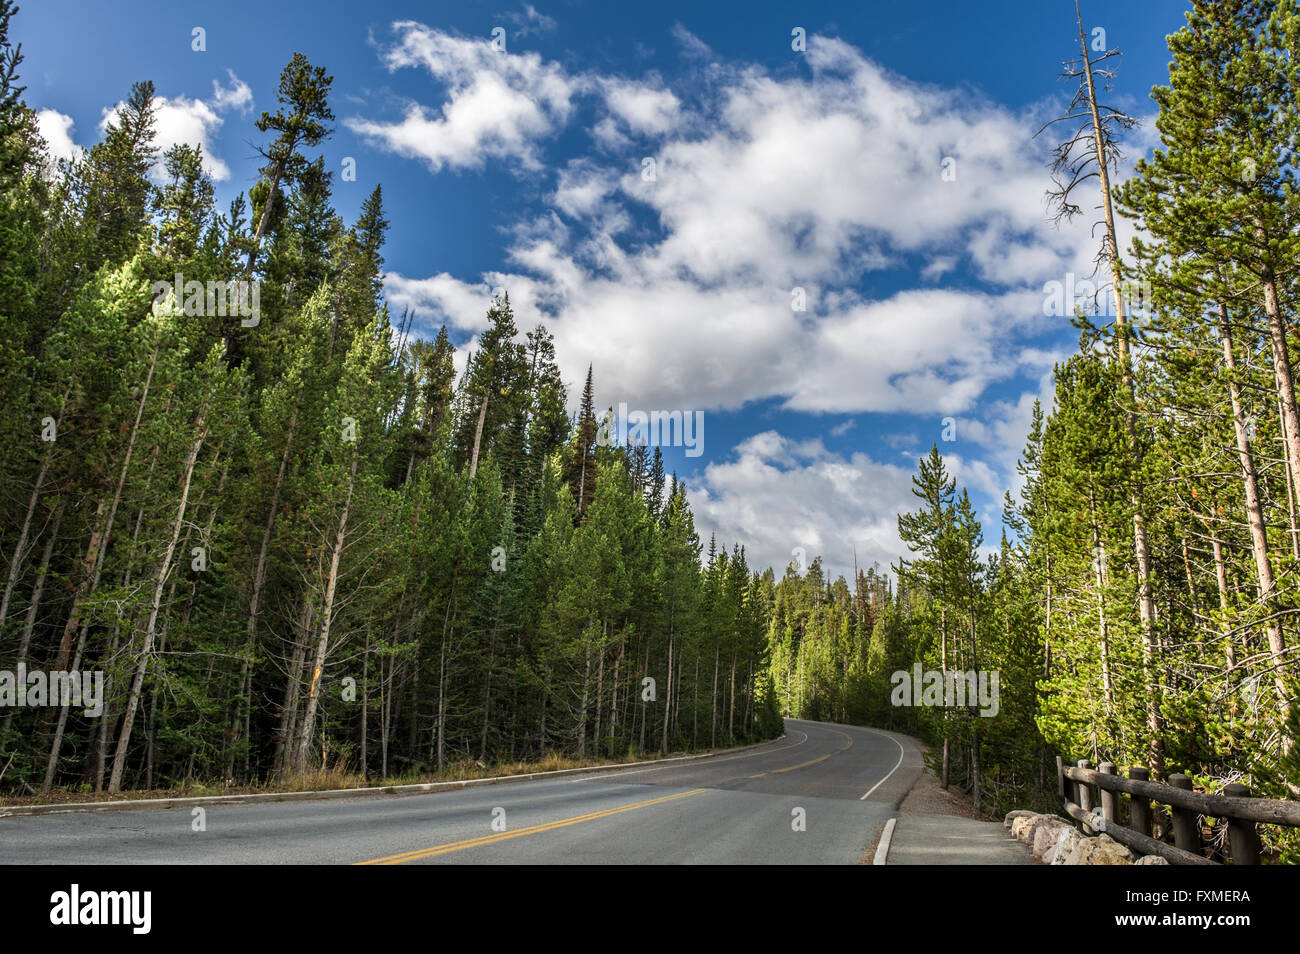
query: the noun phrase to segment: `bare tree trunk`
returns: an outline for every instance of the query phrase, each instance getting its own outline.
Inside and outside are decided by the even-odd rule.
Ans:
[[[300,728],[294,765],[296,773],[305,771],[309,749],[313,741],[316,717],[319,705],[319,685],[328,650],[341,558],[345,543],[351,503],[359,457],[354,450],[349,470],[348,484],[332,550],[321,613],[321,624],[313,660],[311,683],[304,716]]]
[[[485,393],[482,401],[477,423],[469,473],[469,479],[473,479],[476,473],[478,464],[481,440],[485,422],[486,411],[488,404],[488,394]]]
[[[1094,140],[1099,188],[1104,215],[1107,247],[1106,254],[1110,268],[1121,367],[1125,392],[1124,422],[1131,452],[1136,460],[1138,450],[1135,419],[1136,397],[1129,345],[1129,329],[1122,292],[1123,276],[1119,257],[1103,129],[1086,38],[1080,17],[1079,33]],[[1155,677],[1155,609],[1151,583],[1151,560],[1140,493],[1135,488],[1130,495],[1133,518],[1139,613],[1142,634],[1145,714],[1148,734],[1148,760],[1150,769],[1158,775],[1164,775],[1164,750],[1160,712],[1160,686]]]
[[[669,745],[669,722],[671,711],[671,703],[674,686],[672,677],[673,667],[674,644],[671,619],[670,618],[667,675],[667,688],[665,696],[664,713],[664,721],[662,733],[661,754],[667,754]]]
[[[270,217],[279,189],[279,184],[283,175],[284,167],[282,161],[276,161],[273,167],[267,199],[250,247],[248,260],[245,269],[245,276],[252,275],[255,262],[260,246],[269,226]]]
[[[60,708],[49,755],[47,761],[46,771],[41,790],[42,795],[48,794],[53,784],[70,705],[64,702]],[[79,669],[86,641],[87,631],[83,628],[78,642],[71,669]],[[107,712],[103,712],[102,717],[107,719]]]
[[[119,737],[108,787],[110,794],[120,791],[135,716],[146,670],[152,653],[163,592],[174,565],[174,558],[184,521],[195,465],[206,436],[205,411],[201,411],[197,424],[198,436],[186,456],[181,496],[173,523],[171,538],[155,577],[150,610]]]
[[[1226,306],[1219,304],[1220,329],[1225,366],[1228,372],[1228,385],[1248,520],[1261,600],[1264,606],[1265,616],[1269,616],[1275,601],[1276,589],[1268,549],[1267,534],[1258,487],[1255,467],[1242,407],[1239,386],[1235,377],[1236,370]],[[1280,721],[1284,726],[1289,712],[1289,701],[1283,676],[1284,646],[1279,624],[1274,617],[1265,623],[1265,633],[1274,667],[1274,683],[1278,696]]]
[[[1282,410],[1282,429],[1284,434],[1288,468],[1294,485],[1300,486],[1300,417],[1298,413],[1285,328],[1279,305],[1276,281],[1271,269],[1266,267],[1262,271],[1260,277],[1264,295],[1264,307],[1274,362],[1275,377]]]

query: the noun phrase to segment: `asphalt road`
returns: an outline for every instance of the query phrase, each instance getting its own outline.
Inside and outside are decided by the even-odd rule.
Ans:
[[[545,780],[504,783],[433,794],[204,806],[206,830],[195,832],[190,808],[72,813],[0,818],[0,862],[14,864],[361,864],[691,864],[768,864],[859,863],[921,769],[921,755],[909,737],[855,727],[787,719],[785,739],[710,759]]]

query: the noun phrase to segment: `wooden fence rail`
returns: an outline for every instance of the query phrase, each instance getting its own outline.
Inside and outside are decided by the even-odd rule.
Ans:
[[[1251,797],[1247,785],[1227,784],[1222,795],[1192,792],[1192,780],[1184,774],[1171,774],[1167,784],[1150,781],[1148,769],[1132,767],[1127,778],[1118,775],[1114,763],[1103,763],[1094,770],[1086,759],[1068,766],[1060,756],[1057,760],[1059,791],[1069,815],[1082,823],[1086,833],[1103,833],[1144,855],[1160,855],[1172,864],[1218,864],[1204,854],[1199,816],[1204,815],[1226,820],[1230,860],[1236,865],[1260,865],[1260,843],[1256,826],[1260,823],[1300,827],[1300,802]],[[1152,837],[1153,801],[1170,807],[1173,821],[1174,845]],[[1122,794],[1128,794],[1128,823],[1121,822]]]

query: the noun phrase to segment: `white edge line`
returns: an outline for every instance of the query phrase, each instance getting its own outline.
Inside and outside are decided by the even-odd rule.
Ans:
[[[882,784],[889,779],[900,766],[905,756],[905,751],[902,745],[891,735],[884,736],[890,738],[900,748],[900,758],[891,771],[859,799],[864,801],[879,788]],[[885,733],[877,733],[882,735]]]
[[[872,865],[887,865],[887,859],[897,818],[892,816],[885,824],[873,858]]]

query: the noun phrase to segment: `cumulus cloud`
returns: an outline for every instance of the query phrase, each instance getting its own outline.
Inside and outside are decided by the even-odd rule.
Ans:
[[[72,140],[74,122],[72,117],[52,109],[43,109],[37,112],[37,124],[40,135],[47,145],[48,154],[51,160],[67,159],[73,160],[78,158],[86,151]]]
[[[498,49],[490,39],[463,39],[409,20],[393,24],[397,41],[383,53],[383,61],[390,71],[419,66],[446,87],[446,100],[436,111],[414,102],[407,105],[404,117],[396,123],[351,116],[344,121],[347,128],[400,155],[424,160],[432,171],[479,167],[488,159],[513,161],[526,169],[540,166],[535,141],[556,131],[567,121],[574,98],[585,82],[534,52],[520,54]]]
[[[525,292],[537,310],[515,303],[526,322],[552,322],[575,369],[594,362],[628,399],[649,407],[673,397],[699,407],[735,407],[778,395],[792,411],[967,411],[989,385],[1023,370],[1017,354],[1036,336],[1062,327],[1042,314],[1042,283],[1090,262],[1087,227],[1054,229],[1043,216],[1044,155],[1030,140],[1035,119],[950,91],[922,87],[889,73],[838,39],[810,38],[808,76],[775,78],[757,69],[737,70],[691,118],[680,97],[655,78],[575,77],[535,56],[496,52],[488,41],[459,39],[412,22],[395,25],[400,41],[384,55],[390,68],[421,64],[449,84],[440,118],[415,105],[406,123],[381,128],[386,144],[438,164],[469,165],[500,154],[535,162],[531,133],[554,130],[582,92],[595,90],[621,135],[638,131],[663,137],[653,177],[646,177],[635,151],[620,159],[575,158],[558,171],[551,210],[518,226],[509,267],[484,281]],[[913,288],[870,299],[859,291],[862,278],[910,259],[922,261],[922,279],[931,283],[963,264],[982,282],[978,287]],[[426,287],[419,303],[459,327],[474,328],[482,321],[479,283],[441,276]],[[472,128],[455,131],[461,103],[490,89],[503,109],[478,113]],[[663,237],[635,244],[624,235],[637,210],[649,210]],[[955,180],[942,176],[944,158],[955,158]],[[807,304],[805,313],[791,308],[796,287]],[[399,293],[416,280],[394,275]],[[358,127],[378,133],[382,126],[357,120]]]
[[[236,76],[233,70],[227,69],[227,73],[231,82],[229,87],[223,87],[218,80],[213,80],[213,96],[211,102],[214,109],[219,112],[234,110],[245,114],[252,108],[253,100],[251,88]]]
[[[183,143],[202,149],[204,170],[215,182],[230,179],[230,167],[213,151],[213,141],[224,122],[223,114],[232,111],[247,112],[252,106],[252,90],[228,69],[230,85],[223,87],[217,80],[213,80],[213,96],[207,100],[183,96],[155,96],[155,138],[159,159],[150,171],[150,177],[160,184],[166,179],[161,157],[173,146]],[[102,134],[124,106],[123,101],[103,110],[99,129]]]
[[[608,148],[616,148],[628,145],[634,140],[660,137],[678,127],[682,120],[682,102],[672,91],[661,86],[658,76],[652,76],[643,81],[620,78],[604,78],[599,82],[608,114],[594,126],[592,132],[596,139]]]
[[[795,441],[774,431],[753,435],[737,445],[729,459],[708,465],[699,484],[689,487],[698,530],[705,539],[713,532],[723,541],[738,540],[745,544],[747,561],[755,568],[771,566],[779,573],[801,550],[805,565],[820,554],[829,573],[851,576],[855,552],[860,568],[879,563],[884,570],[906,551],[897,536],[897,513],[915,506],[911,490],[911,468],[880,463],[863,453],[832,454],[812,443]]]

